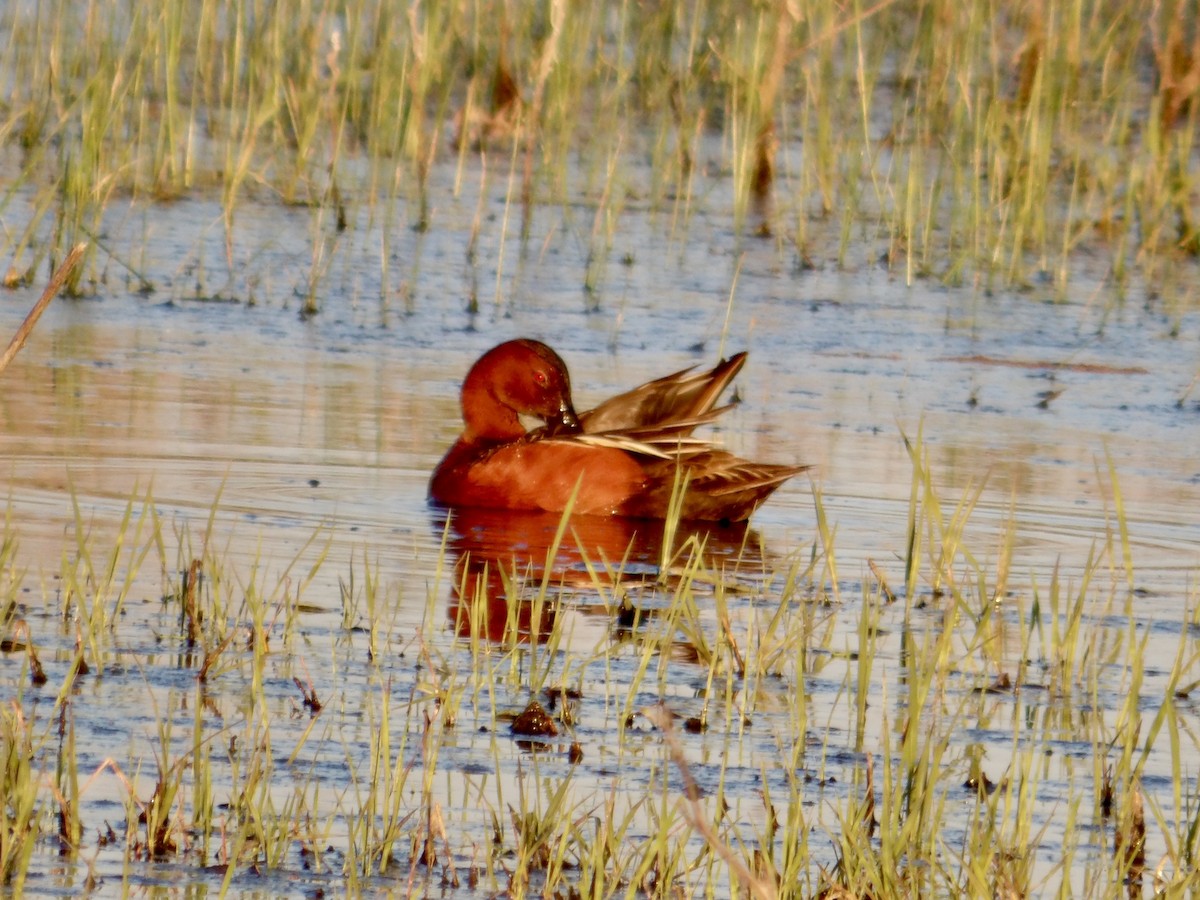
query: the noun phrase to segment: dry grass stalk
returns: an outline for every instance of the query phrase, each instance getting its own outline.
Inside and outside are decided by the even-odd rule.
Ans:
[[[1164,131],[1169,130],[1186,115],[1191,105],[1200,94],[1200,23],[1193,22],[1193,32],[1190,49],[1186,41],[1185,2],[1176,2],[1171,12],[1162,18],[1167,18],[1164,35],[1154,19],[1151,24],[1151,35],[1158,77],[1158,93],[1161,98],[1160,121]]]
[[[87,243],[79,243],[70,252],[52,276],[43,293],[13,337],[0,360],[0,375],[5,370],[12,360],[24,345],[40,317],[53,298],[57,295],[82,257],[87,247]]]

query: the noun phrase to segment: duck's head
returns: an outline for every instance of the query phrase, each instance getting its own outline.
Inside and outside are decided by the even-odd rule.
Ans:
[[[562,358],[544,343],[530,339],[518,339],[503,343],[485,353],[472,367],[463,383],[462,404],[467,440],[503,441],[517,438],[525,434],[525,426],[519,421],[522,416],[534,417],[545,423],[550,434],[577,432],[581,430],[572,402],[569,375]]]

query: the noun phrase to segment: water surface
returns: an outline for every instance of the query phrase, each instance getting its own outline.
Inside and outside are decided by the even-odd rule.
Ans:
[[[1101,736],[1123,706],[1129,673],[1118,662],[1102,679],[1088,726],[1050,691],[972,695],[972,687],[997,676],[994,659],[1013,675],[1048,684],[1038,649],[1022,646],[1012,635],[1054,578],[1076,588],[1090,577],[1089,620],[1147,641],[1139,704],[1152,716],[1196,604],[1200,569],[1200,315],[1110,295],[1098,281],[1063,300],[1038,289],[1015,293],[906,284],[882,270],[798,270],[772,241],[740,242],[699,215],[685,237],[670,238],[649,213],[629,211],[598,292],[582,290],[588,255],[571,210],[540,210],[524,247],[514,237],[485,239],[473,259],[464,248],[479,189],[448,190],[430,232],[380,229],[363,214],[313,288],[307,211],[249,204],[240,215],[232,275],[212,265],[224,255],[215,206],[199,199],[113,217],[110,247],[146,242],[139,269],[156,289],[142,294],[113,257],[93,297],[55,301],[1,386],[0,468],[10,530],[18,545],[4,577],[45,660],[49,687],[32,689],[22,653],[0,655],[0,690],[36,717],[47,715],[73,662],[83,603],[118,609],[100,673],[76,680],[72,702],[83,791],[84,856],[107,884],[122,881],[122,842],[100,848],[103,821],[122,832],[126,792],[106,760],[113,760],[145,799],[152,791],[164,717],[174,723],[173,757],[187,748],[198,717],[220,774],[219,804],[243,789],[234,760],[267,727],[246,699],[254,679],[251,647],[197,695],[196,660],[178,645],[180,572],[211,543],[227,569],[213,601],[237,619],[248,594],[267,598],[278,636],[260,671],[275,768],[264,788],[282,804],[320,782],[328,855],[310,868],[292,855],[281,868],[309,884],[335,884],[345,858],[352,795],[364,782],[371,739],[390,704],[394,754],[420,759],[418,716],[446,698],[422,692],[441,683],[459,700],[458,723],[436,759],[437,796],[452,827],[462,826],[461,863],[486,842],[492,814],[533,764],[543,776],[567,777],[583,796],[619,792],[627,803],[676,777],[652,728],[627,713],[666,699],[682,717],[703,713],[709,672],[684,642],[649,683],[635,680],[640,643],[616,624],[619,591],[598,591],[584,561],[605,558],[644,610],[663,605],[662,589],[638,588],[638,577],[659,570],[661,536],[643,534],[622,570],[618,551],[632,536],[622,527],[579,530],[563,548],[553,592],[564,637],[557,660],[534,641],[516,684],[578,680],[584,695],[568,741],[587,749],[577,771],[560,750],[531,758],[495,724],[495,706],[518,710],[526,697],[462,670],[474,660],[463,632],[468,602],[454,565],[461,557],[509,559],[539,584],[550,526],[465,522],[446,535],[444,519],[424,499],[428,473],[459,430],[456,390],[469,364],[493,343],[529,335],[551,343],[570,365],[579,408],[662,373],[750,349],[750,361],[736,385],[741,402],[714,430],[739,455],[780,463],[811,463],[755,515],[749,533],[713,536],[708,550],[729,567],[736,631],[779,600],[783,574],[797,561],[833,549],[819,595],[788,602],[831,601],[832,648],[853,651],[866,596],[878,590],[871,567],[902,588],[913,465],[905,440],[920,437],[945,514],[981,488],[961,544],[986,571],[996,572],[1012,534],[1006,591],[999,601],[1004,646],[987,660],[964,652],[950,707],[970,702],[975,726],[958,734],[951,764],[982,750],[985,770],[999,780],[1013,763],[1012,717],[1027,716],[1031,742],[1053,734],[1034,819],[1046,825],[1037,871],[1050,873],[1063,840],[1112,841],[1097,830],[1065,835],[1061,799],[1091,774]],[[846,799],[843,769],[878,751],[905,711],[901,641],[941,628],[943,609],[925,578],[912,598],[883,610],[861,749],[849,699],[852,658],[836,655],[785,665],[752,699],[737,685],[708,714],[733,722],[732,709],[754,709],[752,729],[710,730],[687,738],[685,752],[705,790],[720,785],[747,829],[762,825],[762,777],[778,797],[797,761],[823,784],[804,796],[812,820],[833,826],[829,804]],[[1186,813],[1171,806],[1171,762],[1165,740],[1148,755],[1143,787],[1175,827]],[[224,871],[161,863],[137,865],[145,886],[175,884],[180,877],[215,888]],[[83,868],[35,860],[27,890],[47,895],[79,885]],[[1187,796],[1200,766],[1195,701],[1179,698]],[[0,333],[12,334],[37,294],[33,288],[0,297]],[[64,584],[88,585],[113,556],[119,592],[77,597]],[[293,678],[312,685],[326,706],[312,731]],[[833,531],[831,548],[817,535],[815,491]],[[715,591],[702,592],[705,628],[715,629]],[[382,610],[368,612],[364,582],[374,577]],[[1125,587],[1123,514],[1136,592]],[[833,847],[814,837],[814,862],[833,863]],[[158,529],[162,541],[142,557],[130,549]],[[217,847],[188,847],[208,867],[221,859]],[[302,297],[315,290],[320,311],[301,317]]]

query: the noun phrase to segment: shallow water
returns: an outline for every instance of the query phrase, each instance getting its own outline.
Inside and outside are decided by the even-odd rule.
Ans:
[[[118,622],[103,648],[104,672],[77,680],[72,706],[83,790],[84,855],[105,884],[121,883],[123,845],[98,846],[103,821],[121,833],[125,792],[108,759],[148,797],[165,718],[173,722],[172,758],[186,749],[197,718],[227,779],[213,788],[219,803],[243,789],[228,768],[260,732],[244,698],[256,666],[249,646],[199,695],[195,660],[178,643],[178,606],[161,602],[208,539],[230,574],[206,587],[236,617],[246,594],[265,595],[283,646],[273,645],[258,670],[271,718],[269,791],[279,805],[320,781],[329,857],[314,864],[290,851],[280,871],[235,874],[236,891],[276,893],[337,884],[349,827],[341,791],[362,791],[371,739],[390,704],[394,754],[419,758],[419,715],[447,699],[426,692],[440,682],[461,702],[458,725],[439,748],[437,795],[453,832],[479,847],[521,777],[567,777],[566,743],[580,741],[586,756],[572,777],[582,795],[635,797],[677,778],[648,723],[619,727],[626,714],[664,699],[683,717],[700,715],[709,672],[686,643],[630,698],[642,642],[613,624],[617,592],[597,591],[579,554],[560,556],[564,674],[533,640],[520,683],[577,679],[583,691],[572,736],[531,757],[494,723],[494,703],[516,711],[526,698],[461,666],[476,659],[457,638],[469,607],[452,569],[462,554],[542,563],[551,524],[500,536],[494,523],[462,523],[442,549],[444,520],[424,502],[427,475],[458,430],[457,384],[476,355],[503,339],[524,334],[550,342],[570,363],[578,408],[644,380],[748,347],[751,361],[736,383],[742,403],[716,429],[725,446],[753,459],[814,465],[757,512],[750,535],[715,535],[708,550],[728,564],[734,629],[747,636],[758,606],[777,602],[788,560],[808,559],[817,543],[814,484],[835,537],[831,652],[805,662],[801,698],[793,677],[722,688],[708,715],[730,724],[752,707],[754,724],[686,736],[683,750],[704,790],[721,788],[747,830],[762,825],[762,777],[783,797],[792,745],[823,787],[805,794],[809,814],[826,825],[850,788],[840,773],[861,761],[849,687],[865,593],[876,589],[870,563],[901,589],[913,466],[903,438],[921,438],[946,515],[982,484],[962,545],[995,573],[1007,533],[1014,535],[995,655],[958,660],[965,679],[942,701],[974,723],[948,753],[957,768],[977,750],[990,777],[1001,779],[1013,761],[1013,720],[1025,716],[1030,745],[1049,742],[1034,820],[1045,825],[1036,870],[1048,874],[1064,839],[1104,851],[1100,825],[1065,835],[1062,797],[1092,775],[1095,741],[1122,706],[1130,675],[1115,660],[1090,710],[1055,695],[1039,652],[1019,645],[1017,623],[1055,577],[1078,587],[1094,553],[1099,595],[1125,597],[1115,470],[1135,576],[1135,605],[1089,604],[1086,617],[1147,640],[1140,703],[1148,717],[1156,711],[1200,591],[1200,389],[1189,387],[1200,364],[1200,314],[1115,298],[1083,277],[1072,298],[905,284],[883,271],[796,271],[772,241],[738,243],[701,214],[673,241],[652,215],[628,209],[598,293],[584,293],[587,210],[539,210],[529,247],[487,228],[473,262],[464,252],[479,185],[453,198],[445,170],[431,231],[381,230],[365,212],[345,236],[328,237],[331,266],[317,284],[319,315],[298,316],[310,279],[312,213],[248,203],[239,215],[233,278],[221,275],[224,240],[214,204],[196,200],[111,216],[109,242],[158,289],[139,294],[111,256],[94,299],[56,300],[1,384],[0,471],[17,552],[9,572],[25,623],[44,656],[50,687],[29,688],[22,653],[0,654],[0,692],[45,717],[73,662],[81,598],[64,590],[64,571],[102,570],[117,545]],[[909,619],[903,602],[882,610],[863,749],[875,753],[905,713],[902,645],[939,629],[943,610],[922,582]],[[132,877],[138,885],[219,887],[224,870],[139,862]],[[87,872],[40,846],[26,891],[70,893]],[[1142,787],[1173,825],[1170,757],[1162,740],[1147,760]],[[651,611],[664,600],[631,577],[656,570],[661,547],[651,534],[626,565],[636,603]],[[1196,701],[1179,698],[1186,797],[1200,768]],[[0,297],[0,334],[11,335],[37,295],[32,288]],[[612,561],[630,535],[607,528],[574,536]],[[971,693],[996,677],[995,658],[1029,689],[992,695]],[[312,732],[293,677],[309,682],[326,706]],[[129,550],[153,531],[157,516],[162,546],[136,560]],[[368,614],[362,581],[377,578],[383,611]],[[221,859],[216,848],[188,848],[206,867]],[[813,839],[814,860],[829,866],[834,849]],[[1149,860],[1163,854],[1163,836],[1152,834]],[[503,184],[487,205],[499,217]],[[1180,683],[1200,679],[1191,661]]]

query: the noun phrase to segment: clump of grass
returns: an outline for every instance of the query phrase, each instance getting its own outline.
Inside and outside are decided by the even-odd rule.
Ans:
[[[778,558],[744,543],[740,560],[711,554],[707,539],[675,527],[657,579],[612,581],[624,564],[586,559],[587,580],[566,585],[553,563],[573,524],[564,516],[542,562],[506,566],[502,630],[481,621],[490,579],[468,579],[443,542],[423,608],[407,611],[367,552],[335,558],[321,528],[277,568],[255,552],[240,571],[229,562],[232,533],[214,507],[196,540],[185,525],[172,533],[151,513],[139,529],[135,501],[107,532],[78,510],[61,604],[93,635],[80,643],[97,677],[80,680],[73,627],[52,628],[60,690],[49,724],[37,724],[24,669],[2,676],[13,697],[0,710],[3,788],[0,869],[14,891],[42,864],[37,847],[45,835],[75,858],[93,852],[104,879],[136,879],[151,860],[221,867],[227,892],[251,866],[261,879],[339,877],[361,892],[404,881],[406,890],[608,895],[617,892],[776,896],[793,891],[861,896],[1030,896],[1087,881],[1099,896],[1122,896],[1157,870],[1163,890],[1190,890],[1198,814],[1185,785],[1190,749],[1184,696],[1195,686],[1194,603],[1180,613],[1175,658],[1151,666],[1151,633],[1130,601],[1125,559],[1136,569],[1135,523],[1110,503],[1093,553],[1035,578],[1020,571],[1020,520],[1013,507],[983,539],[976,520],[991,494],[970,484],[953,507],[920,431],[908,443],[913,474],[908,531],[872,556],[905,565],[906,602],[891,602],[866,564],[859,583],[834,554],[836,530],[824,492],[813,494],[818,523],[812,543]],[[146,726],[103,763],[89,758],[84,733],[94,715],[79,685],[93,690],[145,691]],[[165,602],[145,604],[164,626],[152,651],[129,650],[146,554],[160,557]],[[505,726],[509,715],[546,690],[569,703],[553,708],[559,735],[521,744]],[[89,791],[98,777],[115,778],[124,790],[125,830],[106,839]],[[632,627],[610,621],[618,587],[640,602]],[[20,580],[14,535],[0,564],[9,582]],[[570,624],[574,615],[599,619],[582,648]],[[1074,836],[1089,829],[1104,833],[1102,853]]]
[[[19,705],[7,703],[0,707],[0,784],[2,788],[0,804],[0,883],[19,893],[29,868],[34,847],[39,835],[37,822],[40,802],[39,775],[35,762],[35,745],[33,729]]]
[[[854,268],[883,257],[906,278],[1027,286],[1048,275],[1060,296],[1080,268],[1100,258],[1118,287],[1140,273],[1151,287],[1171,282],[1174,263],[1200,254],[1200,230],[1191,196],[1200,90],[1195,11],[1185,0],[1099,13],[1095,3],[1035,4],[998,19],[988,9],[940,0],[919,7],[885,1],[860,10],[815,3],[620,4],[609,13],[556,0],[541,7],[442,3],[394,15],[368,1],[224,12],[211,4],[158,12],[131,11],[111,0],[77,10],[19,6],[7,12],[7,40],[0,54],[8,102],[0,118],[0,140],[23,148],[17,174],[0,210],[20,194],[31,212],[5,239],[10,285],[29,282],[38,266],[88,235],[105,235],[111,210],[122,204],[153,205],[203,190],[219,194],[227,285],[262,248],[244,246],[241,211],[247,203],[301,204],[313,209],[308,271],[299,284],[303,315],[315,315],[333,263],[358,248],[351,235],[362,209],[370,221],[396,222],[395,203],[420,231],[436,223],[430,176],[443,161],[461,168],[473,150],[508,160],[523,245],[536,244],[534,210],[557,205],[570,232],[579,195],[592,210],[584,286],[595,305],[627,198],[645,195],[679,238],[717,185],[730,181],[726,215],[735,233],[774,236],[782,254]],[[108,245],[69,278],[68,290],[102,289]]]
[[[386,690],[378,694],[379,705],[370,707],[371,714],[376,717],[368,771],[364,780],[354,776],[355,806],[347,812],[349,822],[349,849],[345,866],[348,875],[361,878],[388,871],[400,858],[399,851],[419,828],[418,810],[405,806],[406,787],[416,762],[405,762],[408,729],[400,730],[398,746],[394,746],[391,718],[391,703]],[[427,817],[425,834],[430,840],[428,828],[432,824]],[[433,816],[432,806],[426,806],[428,815]]]

